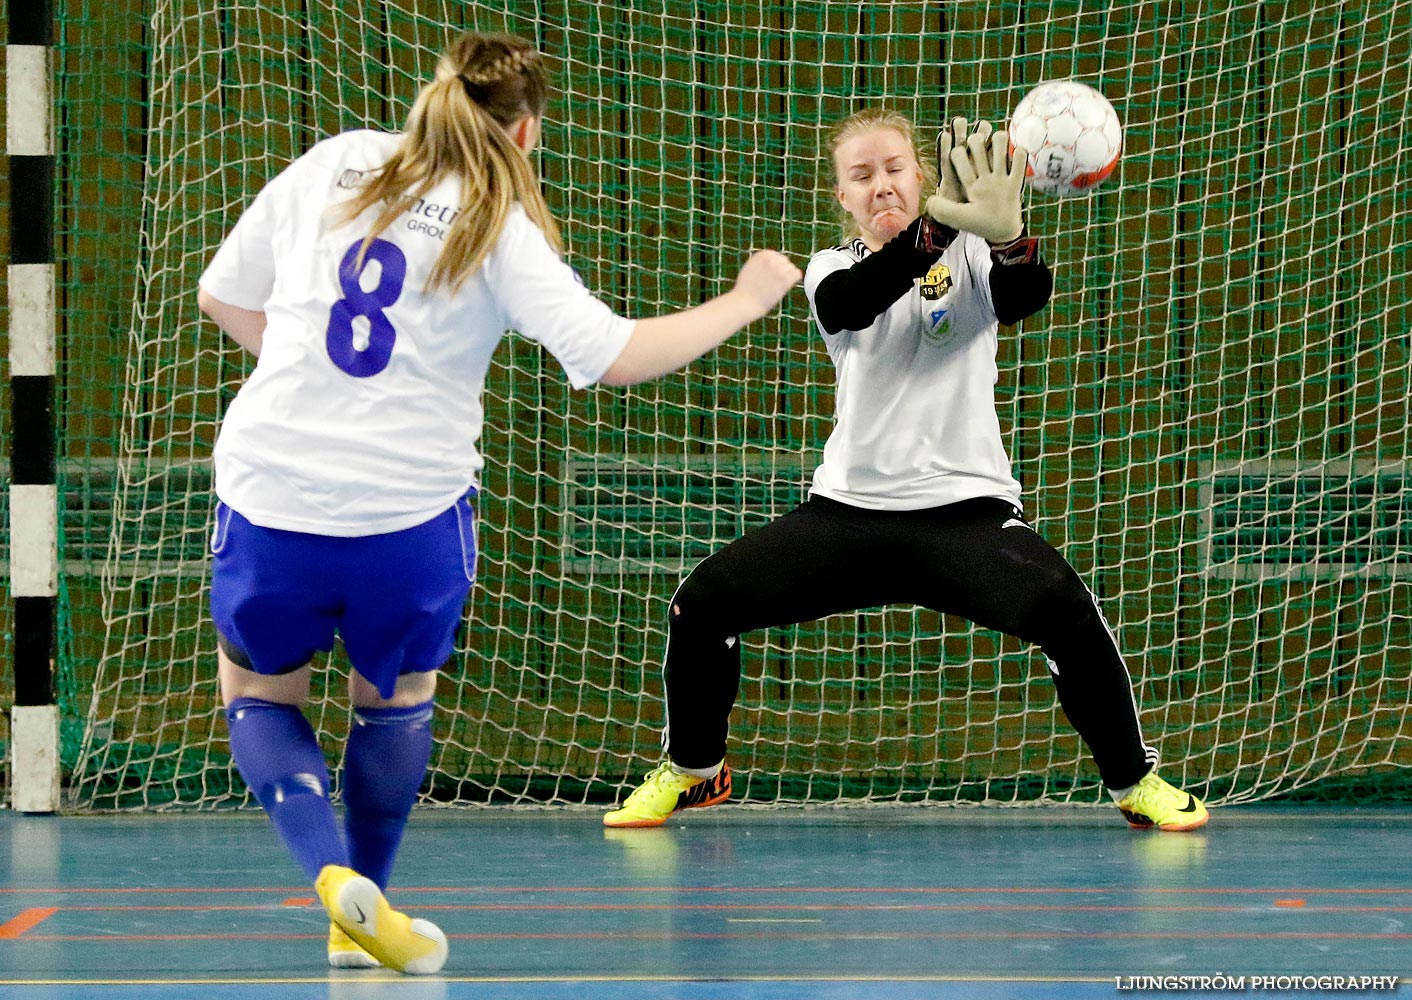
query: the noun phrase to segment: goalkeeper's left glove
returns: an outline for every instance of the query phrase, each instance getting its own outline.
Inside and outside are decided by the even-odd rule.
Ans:
[[[1022,216],[1022,190],[1027,152],[1020,147],[1010,152],[1008,132],[1001,130],[986,136],[979,131],[969,136],[963,146],[951,149],[950,156],[966,199],[961,202],[935,194],[926,201],[926,214],[937,221],[958,230],[970,232],[996,244],[1004,244],[1017,238],[1025,231]]]

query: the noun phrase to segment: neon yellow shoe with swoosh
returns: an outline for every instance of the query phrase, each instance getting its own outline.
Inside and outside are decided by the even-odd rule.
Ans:
[[[314,886],[331,919],[354,942],[371,956],[389,968],[412,975],[427,975],[439,971],[445,962],[448,950],[445,935],[435,924],[423,919],[414,919],[392,908],[374,882],[344,866],[326,865],[320,873]]]
[[[731,791],[731,774],[729,766],[723,763],[715,777],[707,778],[677,772],[669,761],[665,761],[646,776],[642,783],[629,795],[620,808],[603,816],[604,826],[616,828],[649,827],[661,826],[671,814],[682,809],[715,805],[729,798]]]
[[[364,950],[335,923],[330,923],[327,951],[329,965],[334,968],[349,969],[361,969],[380,968],[382,963]]]
[[[1208,810],[1194,795],[1176,788],[1152,771],[1143,777],[1117,804],[1130,825],[1136,828],[1157,828],[1164,831],[1176,832],[1193,830],[1205,824],[1209,818]]]

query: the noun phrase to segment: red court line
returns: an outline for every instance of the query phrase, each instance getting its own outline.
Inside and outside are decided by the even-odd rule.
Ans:
[[[1390,934],[1339,932],[1215,932],[1193,931],[1126,932],[1064,930],[1060,931],[950,931],[892,932],[629,932],[491,933],[447,934],[449,938],[472,940],[687,940],[778,939],[802,941],[978,940],[1051,940],[1055,939],[1136,940],[1356,940],[1364,941],[1412,940],[1412,933]]]
[[[640,912],[663,911],[730,912],[979,912],[1206,913],[1246,913],[1267,912],[1247,905],[1147,905],[1055,904],[823,904],[668,903],[576,904],[572,903],[474,904],[431,903],[417,905],[417,911],[460,912]],[[63,907],[66,912],[269,912],[270,904],[226,905],[137,904],[133,905],[71,905]],[[1299,914],[1364,913],[1412,913],[1412,905],[1394,906],[1342,906],[1297,907]],[[284,906],[315,906],[314,901],[285,901]],[[1271,900],[1270,909],[1287,912],[1292,908],[1280,906],[1280,900]]]
[[[1236,886],[1220,887],[1122,887],[1111,885],[1088,887],[1021,887],[1011,886],[921,887],[687,886],[658,886],[394,886],[391,891],[395,895],[407,893],[497,894],[574,893],[594,894],[689,893],[713,894],[717,893],[860,894],[945,894],[1046,895],[1146,893],[1164,895],[1258,894],[1288,896],[1317,894],[1332,895],[1412,894],[1412,887],[1298,887],[1282,886],[1260,887]],[[230,894],[307,893],[307,887],[53,887],[49,888],[0,888],[0,893],[41,895],[96,894],[128,895],[146,893],[189,894]]]
[[[458,888],[394,887],[390,892],[445,892],[498,894],[521,893],[786,893],[792,895],[836,893],[841,894],[928,894],[1060,895],[1083,894],[1113,895],[1125,893],[1178,894],[1255,894],[1287,896],[1314,894],[1412,894],[1412,888],[1379,887],[1375,888],[1354,887],[1296,888],[1287,886],[1267,887],[1158,887],[1105,885],[1092,887],[1017,887],[1013,886],[919,887],[691,886],[613,886],[591,887],[529,886],[508,887],[476,886]]]
[[[210,894],[233,893],[294,893],[307,892],[309,887],[276,887],[263,886],[259,887],[80,887],[0,888],[0,894],[111,894],[120,895],[146,893],[206,893]]]
[[[320,934],[276,933],[173,934],[78,934],[74,935],[40,934],[26,936],[25,941],[64,942],[141,942],[258,941],[327,941],[327,932]]]
[[[491,933],[447,933],[449,939],[475,941],[584,941],[779,940],[802,941],[997,940],[1225,940],[1270,941],[1283,940],[1412,941],[1412,933],[1397,934],[1305,931],[1295,932],[1254,932],[1160,931],[1156,932],[1054,930],[1050,931],[800,932],[771,931],[749,932],[679,932],[663,931],[605,932]],[[324,935],[294,934],[240,933],[236,934],[100,935],[29,935],[25,941],[66,942],[136,942],[324,940]]]
[[[57,912],[57,908],[51,907],[38,907],[24,910],[14,918],[0,925],[0,940],[17,938],[44,921]]]

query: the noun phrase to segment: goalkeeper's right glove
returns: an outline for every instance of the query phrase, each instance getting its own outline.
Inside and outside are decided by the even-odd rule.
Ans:
[[[1022,190],[1027,152],[1020,148],[1010,152],[1008,133],[1002,130],[987,135],[977,131],[969,136],[963,146],[953,148],[949,155],[966,198],[964,202],[945,197],[939,191],[928,199],[925,207],[927,216],[955,229],[975,234],[994,244],[1006,243],[1019,237],[1025,231],[1022,216]]]
[[[967,200],[958,175],[950,157],[952,149],[963,146],[968,137],[969,129],[967,119],[958,116],[939,131],[936,141],[936,155],[939,177],[939,183],[936,194],[950,201],[963,202]],[[981,121],[976,124],[977,133],[989,138],[993,127],[987,122]]]

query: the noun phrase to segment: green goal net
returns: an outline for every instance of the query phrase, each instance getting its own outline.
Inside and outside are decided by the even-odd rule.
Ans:
[[[320,137],[354,127],[395,128],[451,32],[468,27],[525,34],[554,60],[557,88],[538,161],[574,267],[618,311],[639,316],[679,308],[721,291],[751,248],[780,247],[799,261],[841,236],[819,148],[830,123],[863,106],[885,104],[912,116],[928,136],[950,113],[1000,120],[1039,80],[1078,77],[1104,91],[1126,123],[1120,171],[1094,196],[1062,201],[1030,195],[1028,218],[1057,274],[1048,309],[1002,337],[997,404],[1030,515],[1096,592],[1129,660],[1148,741],[1160,749],[1165,775],[1221,803],[1294,795],[1357,802],[1408,794],[1412,760],[1412,519],[1408,515],[1412,214],[1408,190],[1412,0],[1195,3],[962,2],[550,2],[147,0],[141,5],[59,0],[62,585],[59,662],[67,807],[82,810],[225,807],[249,801],[229,759],[205,600],[213,435],[251,362],[196,311],[196,277],[259,186]],[[429,798],[443,802],[593,803],[615,798],[658,757],[666,601],[685,571],[710,551],[801,500],[832,422],[832,369],[797,291],[779,312],[680,374],[630,389],[569,390],[554,361],[513,334],[501,347],[487,385],[480,570],[460,648],[440,687]],[[957,620],[898,606],[749,635],[730,751],[739,799],[758,803],[1099,802],[1096,772],[1058,709],[1039,651]],[[349,721],[345,662],[337,649],[317,671],[310,717],[333,756]]]

